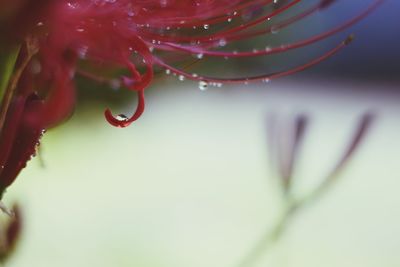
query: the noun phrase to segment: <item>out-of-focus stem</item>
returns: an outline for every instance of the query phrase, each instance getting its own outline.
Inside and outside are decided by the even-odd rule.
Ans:
[[[258,261],[261,256],[267,252],[270,248],[274,246],[276,242],[280,239],[282,235],[285,231],[290,221],[294,214],[298,211],[299,207],[297,203],[288,199],[288,198],[283,207],[280,215],[275,223],[272,228],[267,230],[262,236],[261,238],[251,250],[245,257],[236,267],[249,267],[254,265]]]
[[[333,169],[319,185],[308,194],[299,198],[294,198],[289,190],[283,193],[284,204],[281,215],[272,229],[266,232],[256,245],[239,264],[238,267],[250,267],[254,265],[261,256],[267,252],[269,248],[273,246],[280,238],[284,232],[294,214],[298,213],[303,208],[315,202],[318,198],[322,196],[337,182],[344,167],[348,164],[349,160],[360,145],[360,144],[365,137],[373,121],[374,117],[374,113],[367,112],[361,117],[353,137],[349,145],[340,159]]]
[[[0,82],[0,134],[2,132],[8,108],[10,104],[12,99],[13,93],[15,89],[20,75],[16,76],[16,65],[18,56],[20,52],[20,46],[10,49],[6,49],[6,51],[1,53]]]
[[[20,53],[24,55],[19,61],[17,67],[15,59],[11,67],[10,65],[11,71],[10,77],[7,79],[7,83],[4,88],[4,92],[0,98],[1,102],[0,111],[0,134],[2,130],[4,125],[7,112],[12,100],[20,78],[23,72],[29,63],[32,58],[38,51],[38,44],[37,40],[31,37],[27,37],[25,44],[26,53]],[[20,50],[19,48],[14,57],[18,57]]]
[[[2,103],[3,98],[5,94],[7,88],[13,72],[20,49],[20,46],[13,46],[12,48],[8,49],[1,47],[0,48],[1,49],[0,54],[0,103]]]
[[[278,218],[273,227],[264,233],[262,237],[257,243],[237,266],[238,267],[249,267],[254,266],[261,256],[267,253],[269,249],[275,245],[280,239],[286,230],[292,219],[294,215],[298,213],[304,208],[311,204],[318,198],[324,194],[338,179],[338,173],[334,173],[328,177],[323,183],[307,195],[301,198],[297,199],[293,199],[290,194],[284,196],[284,203],[281,214]]]

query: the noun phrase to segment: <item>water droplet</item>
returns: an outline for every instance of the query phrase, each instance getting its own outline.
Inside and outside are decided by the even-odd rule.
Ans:
[[[169,75],[171,74],[171,70],[170,69],[166,69],[165,72],[168,76]]]
[[[127,116],[123,114],[120,114],[116,116],[116,119],[119,121],[124,122],[128,121],[128,117]]]
[[[79,58],[82,59],[86,58],[86,57],[88,50],[88,46],[83,46],[81,47],[77,50],[77,51]]]
[[[203,91],[207,90],[208,86],[208,83],[205,81],[200,81],[199,84],[199,89]]]
[[[73,3],[69,2],[67,4],[68,8],[74,9],[77,8],[77,3]]]
[[[160,6],[162,7],[166,7],[168,3],[168,1],[166,0],[160,0]]]
[[[185,76],[181,75],[178,76],[179,81],[184,81],[185,80]]]
[[[275,26],[275,25],[271,27],[271,32],[272,34],[276,34],[279,33],[280,28],[278,27],[280,26]]]
[[[204,24],[203,27],[206,31],[207,30],[209,29],[209,24]]]
[[[227,41],[226,40],[222,38],[222,39],[219,40],[218,45],[222,47],[226,45],[227,43]]]
[[[199,59],[202,59],[204,55],[205,54],[200,53],[195,56]]]

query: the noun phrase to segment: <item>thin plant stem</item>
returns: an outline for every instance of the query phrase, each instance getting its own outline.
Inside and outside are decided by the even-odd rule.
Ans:
[[[38,44],[36,39],[29,37],[25,41],[26,48],[26,52],[18,64],[16,60],[11,68],[12,69],[12,73],[10,77],[7,81],[8,81],[1,99],[0,114],[0,135],[3,128],[5,121],[7,112],[12,100],[14,95],[20,78],[26,68],[34,55],[38,52]]]
[[[294,198],[290,192],[284,192],[283,197],[284,203],[281,214],[277,221],[271,229],[267,231],[253,248],[237,266],[238,267],[251,267],[258,261],[261,256],[268,252],[268,250],[276,244],[282,236],[290,223],[293,216],[305,207],[315,202],[319,198],[323,196],[332,186],[337,183],[344,168],[365,137],[374,119],[374,114],[367,111],[361,118],[357,126],[354,134],[348,146],[331,172],[323,179],[321,183],[308,194],[299,198]]]
[[[262,256],[278,242],[290,223],[291,219],[298,209],[298,205],[293,202],[287,201],[282,210],[281,214],[271,229],[269,229],[263,234],[261,238],[246,256],[236,267],[246,267],[253,266],[258,260]]]
[[[281,214],[271,229],[265,232],[262,237],[244,258],[236,267],[249,267],[254,266],[256,262],[274,246],[281,238],[290,224],[293,217],[306,207],[313,203],[333,186],[338,180],[339,175],[336,172],[326,178],[323,183],[322,183],[311,192],[302,198],[294,199],[291,198],[290,194],[284,196],[284,203]]]
[[[0,55],[0,104],[2,101],[4,96],[10,80],[15,67],[15,66],[20,49],[20,46],[13,46],[13,47],[9,49],[5,49],[1,48],[2,51]]]

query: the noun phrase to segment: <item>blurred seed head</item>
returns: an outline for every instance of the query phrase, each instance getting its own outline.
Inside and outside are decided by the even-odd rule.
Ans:
[[[18,243],[22,227],[22,220],[20,210],[18,205],[14,205],[11,216],[7,214],[0,214],[0,262],[3,263],[7,261],[12,255]]]
[[[282,188],[285,195],[290,193],[295,169],[299,156],[301,147],[310,123],[310,117],[306,114],[298,114],[292,117],[277,116],[276,114],[270,114],[267,122],[268,146],[271,164],[281,182]],[[362,143],[371,127],[375,117],[374,112],[366,112],[360,116],[359,120],[355,126],[354,134],[348,142],[348,145],[342,155],[335,164],[331,172],[321,181],[320,188],[316,188],[316,192],[336,179],[338,175],[348,163]]]

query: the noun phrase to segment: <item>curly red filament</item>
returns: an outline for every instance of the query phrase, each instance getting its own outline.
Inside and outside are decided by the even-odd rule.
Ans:
[[[341,0],[315,0],[314,4],[303,0],[203,0],[189,1],[167,0],[89,0],[60,1],[39,0],[34,3],[26,0],[18,10],[10,1],[0,2],[0,31],[8,42],[5,48],[30,39],[38,43],[38,49],[34,55],[25,60],[27,64],[16,66],[19,72],[0,112],[0,195],[11,184],[30,158],[34,155],[43,131],[60,123],[72,113],[75,101],[74,74],[78,73],[99,82],[106,82],[113,79],[94,68],[84,68],[85,65],[112,68],[114,73],[122,73],[128,71],[130,75],[118,77],[117,81],[127,89],[136,93],[138,102],[132,116],[119,115],[114,117],[110,109],[105,109],[105,118],[112,126],[125,127],[135,121],[143,114],[145,107],[145,90],[149,87],[154,75],[154,66],[160,67],[186,78],[200,82],[202,87],[209,83],[245,83],[253,81],[266,81],[300,72],[319,63],[335,54],[352,41],[351,36],[319,56],[297,65],[295,63],[285,69],[256,76],[251,76],[224,78],[190,73],[186,70],[173,66],[175,62],[190,58],[194,54],[199,55],[198,60],[204,57],[229,58],[244,58],[277,54],[287,55],[286,52],[315,44],[343,31],[367,16],[386,0],[370,0],[370,4],[346,21],[335,27],[294,42],[284,42],[282,45],[255,51],[227,51],[221,48],[226,45],[273,33],[278,29],[293,27],[300,21],[319,11],[325,11]],[[24,49],[23,49],[18,62],[24,62]],[[33,72],[28,66],[35,65],[40,66]],[[77,64],[81,61],[88,64]],[[263,23],[268,25],[261,27]]]

